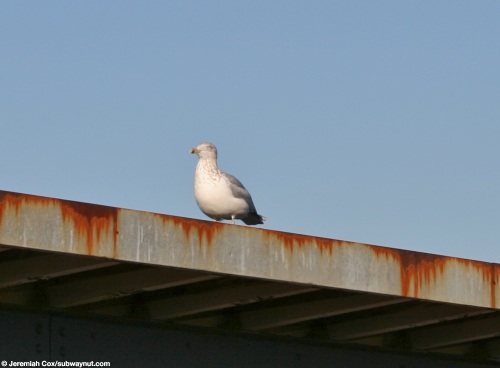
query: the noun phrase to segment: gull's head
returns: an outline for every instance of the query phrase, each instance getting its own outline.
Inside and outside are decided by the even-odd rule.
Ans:
[[[191,148],[190,153],[193,154],[193,153],[197,154],[199,158],[212,158],[216,159],[217,157],[217,151],[216,147],[212,143],[206,142],[200,144],[196,147],[195,148]]]

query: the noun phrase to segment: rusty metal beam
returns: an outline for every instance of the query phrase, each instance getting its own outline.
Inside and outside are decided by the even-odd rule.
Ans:
[[[142,291],[150,291],[205,281],[217,278],[220,276],[211,274],[172,268],[143,268],[141,269],[102,276],[94,277],[90,279],[84,278],[61,284],[48,288],[47,293],[51,306],[62,308],[63,307],[69,307],[127,296]]]
[[[302,322],[315,319],[328,317],[391,305],[403,303],[410,300],[406,298],[397,298],[380,295],[362,294],[360,295],[352,295],[327,299],[324,299],[301,303],[261,309],[241,313],[240,318],[243,329],[256,331],[264,329],[273,328]]]
[[[489,309],[458,305],[448,304],[433,304],[426,303],[402,309],[377,316],[370,316],[350,321],[333,323],[328,325],[329,337],[335,340],[352,340],[385,333],[393,332],[410,328],[418,327],[440,323],[447,321],[483,314],[493,313],[495,311]]]
[[[366,292],[500,309],[500,265],[496,264],[388,248],[352,242],[292,234],[275,231],[203,221],[36,196],[0,191],[0,244],[12,246],[109,258],[121,261],[128,261],[206,271],[218,273]]]
[[[105,259],[71,256],[53,253],[38,256],[22,259],[9,261],[2,264],[0,274],[0,288],[8,287],[25,283],[33,282],[39,279],[48,279],[74,273],[87,271],[112,266],[118,263]]]
[[[421,329],[418,329],[413,332],[409,332],[408,337],[411,342],[411,346],[417,350],[426,350],[437,349],[443,347],[496,337],[500,336],[500,314],[497,313],[494,317],[474,319],[473,320],[461,321],[447,325]]]
[[[204,312],[218,310],[238,305],[254,303],[265,299],[278,298],[311,292],[317,290],[309,286],[284,283],[253,282],[246,285],[240,285],[212,290],[195,294],[185,295],[154,301],[147,303],[147,308],[151,318],[160,320],[176,318]]]
[[[434,349],[429,349],[428,351],[445,354],[461,355],[471,357],[483,359],[488,359],[500,361],[500,336],[495,339],[489,339],[476,344],[476,342],[454,345],[446,347]]]

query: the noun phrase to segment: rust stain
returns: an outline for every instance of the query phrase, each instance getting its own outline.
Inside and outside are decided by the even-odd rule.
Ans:
[[[90,256],[95,253],[94,245],[94,237],[97,244],[100,244],[102,237],[112,233],[113,239],[113,257],[116,257],[117,251],[116,247],[117,243],[117,234],[118,236],[117,225],[118,209],[113,207],[103,206],[70,201],[61,200],[61,209],[64,221],[73,223],[78,236],[86,240],[87,248],[87,252]]]
[[[483,262],[464,259],[454,259],[458,262],[463,266],[472,268],[480,273],[482,277],[482,281],[489,286],[490,290],[490,304],[493,309],[497,307],[496,301],[497,297],[496,292],[500,276],[500,265],[492,263],[487,263]]]
[[[464,275],[467,268],[472,268],[481,273],[483,282],[490,285],[491,308],[496,308],[496,291],[500,276],[500,267],[499,265],[469,260],[424,253],[420,253],[409,251],[374,246],[370,246],[372,250],[378,258],[392,259],[398,263],[400,268],[401,288],[401,292],[402,296],[413,297],[419,297],[424,288],[436,283],[438,277],[443,275],[447,266],[450,262],[454,262],[460,265],[464,271]]]
[[[495,304],[498,296],[497,294],[496,296],[496,291],[499,287],[500,283],[500,266],[499,264],[495,264],[495,275],[494,282],[492,286],[493,291],[492,292],[492,297],[494,297],[495,302]],[[496,303],[495,305],[494,303],[494,307],[497,307]]]
[[[58,200],[44,197],[33,196],[27,195],[11,192],[0,191],[0,224],[2,224],[4,215],[7,210],[14,210],[16,217],[19,217],[20,213],[22,207],[27,206],[32,206],[36,208],[40,208],[52,206],[58,206]]]
[[[402,295],[407,297],[410,293],[413,286],[413,293],[415,297],[419,296],[422,288],[428,285],[436,283],[437,277],[444,273],[446,260],[445,257],[430,254],[418,253],[404,251],[400,253],[400,267],[402,290]]]
[[[444,257],[430,254],[420,253],[416,253],[408,251],[378,247],[373,247],[372,250],[376,253],[379,258],[382,254],[386,259],[391,258],[398,262],[400,268],[401,294],[404,296],[409,296],[418,297],[423,286],[436,282],[437,277],[444,272]]]
[[[378,258],[383,257],[386,259],[392,259],[399,264],[401,285],[401,295],[411,297],[419,297],[422,287],[427,286],[432,283],[436,282],[438,275],[442,275],[445,269],[446,257],[442,256],[424,253],[419,253],[408,251],[381,247],[371,246],[371,248]]]
[[[169,221],[173,222],[176,227],[180,227],[182,230],[186,239],[189,240],[193,231],[198,235],[198,239],[200,247],[203,243],[203,239],[205,239],[207,247],[211,246],[216,233],[219,233],[223,228],[223,226],[230,226],[228,225],[222,224],[215,222],[211,222],[198,220],[187,218],[182,218],[171,216],[161,215],[163,219]]]
[[[46,207],[55,207],[60,209],[63,218],[63,222],[71,224],[75,229],[77,236],[84,239],[87,247],[87,254],[92,255],[94,252],[94,236],[97,243],[99,243],[105,234],[113,234],[113,256],[116,256],[117,232],[117,217],[118,209],[116,208],[71,201],[21,194],[10,192],[0,191],[0,225],[2,222],[4,214],[7,209],[14,208],[16,216],[19,216],[20,208],[27,206],[35,208]]]
[[[316,246],[319,250],[321,254],[327,254],[332,255],[335,248],[337,248],[345,244],[349,244],[350,242],[332,239],[323,238],[291,233],[282,232],[266,231],[266,234],[270,234],[279,242],[281,242],[288,251],[293,254],[296,247],[299,250],[307,246]]]
[[[496,291],[500,282],[500,265],[496,264],[491,264],[491,272],[492,276],[491,285],[491,291],[490,291],[492,303],[492,307],[495,308],[497,307],[496,300],[497,300],[497,296]]]
[[[298,235],[296,240],[292,235],[293,234],[283,233],[276,233],[274,234],[273,234],[276,239],[284,245],[285,249],[286,249],[291,253],[295,252],[294,251],[294,244],[297,244],[298,247],[302,247],[303,243],[299,237]]]

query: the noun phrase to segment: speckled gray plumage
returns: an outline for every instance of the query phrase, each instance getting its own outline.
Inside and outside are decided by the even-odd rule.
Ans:
[[[217,165],[217,150],[214,144],[203,142],[195,148],[191,149],[191,153],[197,153],[199,160],[195,172],[194,186],[195,198],[200,210],[209,217],[217,221],[226,220],[232,220],[239,219],[248,225],[252,225],[263,224],[265,218],[257,213],[251,195],[241,182],[235,177],[220,170]]]

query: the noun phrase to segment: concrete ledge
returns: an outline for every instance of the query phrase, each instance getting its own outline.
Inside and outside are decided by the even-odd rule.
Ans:
[[[500,265],[496,264],[390,248],[339,240],[321,238],[228,224],[217,223],[152,213],[9,192],[0,191],[0,243],[5,245],[99,257],[210,272],[327,287],[491,308],[500,310]]]

